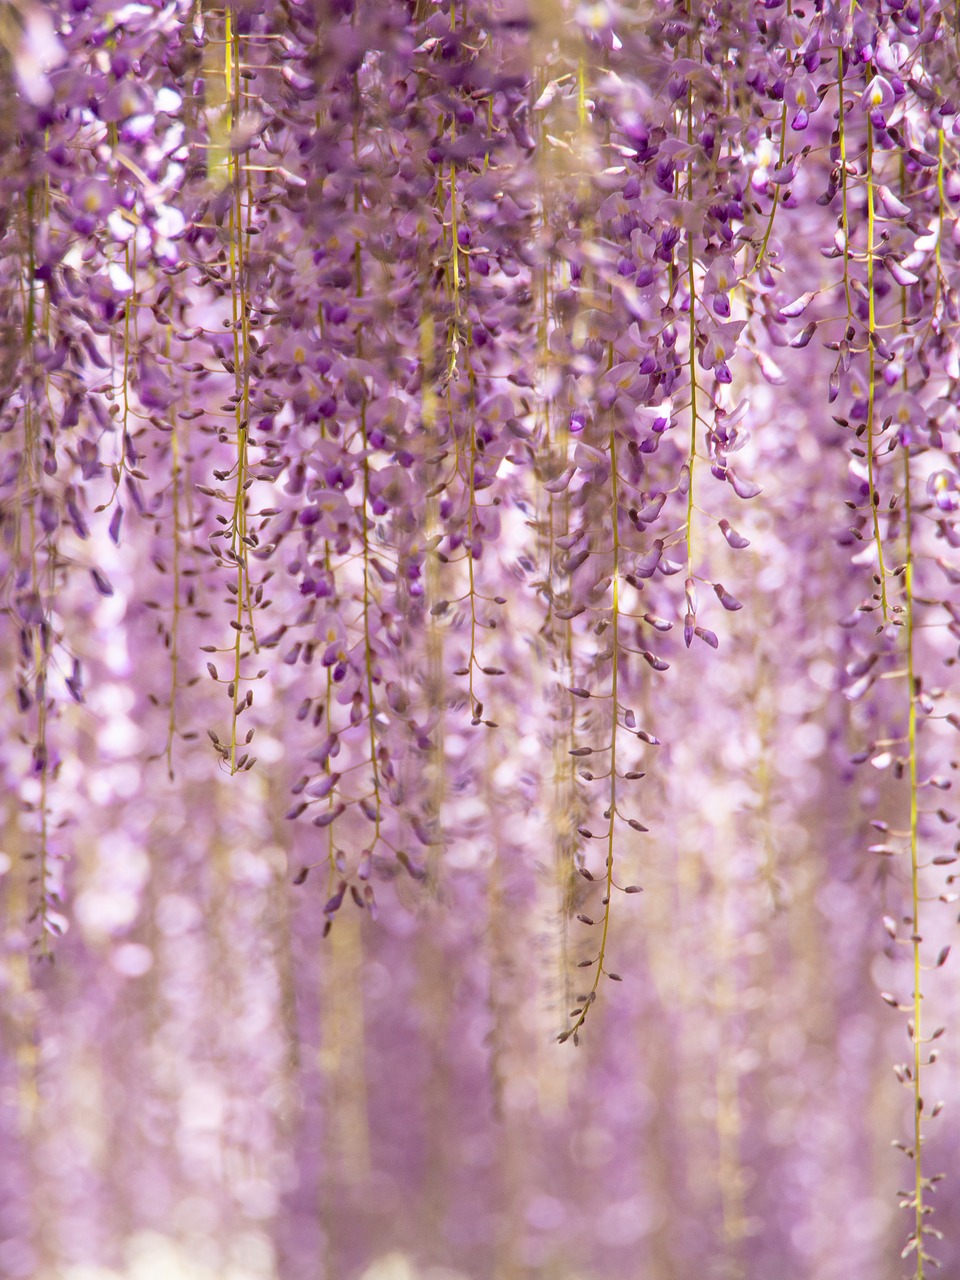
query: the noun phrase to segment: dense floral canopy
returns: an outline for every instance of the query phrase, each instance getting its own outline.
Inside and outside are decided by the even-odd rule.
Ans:
[[[597,0],[243,0],[226,8],[203,0],[6,0],[0,14],[0,702],[2,974],[0,1274],[26,1280],[700,1280],[880,1280],[960,1267],[960,1180],[949,1177],[960,1085],[960,1004],[952,962],[960,619],[960,10],[928,0]]]

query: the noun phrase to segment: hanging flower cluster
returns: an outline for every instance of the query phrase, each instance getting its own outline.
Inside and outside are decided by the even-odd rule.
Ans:
[[[931,1222],[942,1167],[923,1150],[950,1068],[932,1068],[956,1001],[938,975],[948,958],[958,817],[950,807],[960,710],[951,681],[960,629],[960,220],[958,14],[919,0],[480,4],[470,0],[270,0],[264,4],[13,0],[0,15],[0,571],[4,673],[4,977],[18,1156],[43,1168],[62,1117],[42,1119],[45,1027],[75,1002],[110,1044],[109,1007],[134,1028],[142,1014],[110,982],[153,982],[169,1030],[143,1034],[181,1067],[155,1074],[150,1124],[180,1108],[182,1169],[146,1174],[132,1219],[157,1226],[141,1202],[214,1179],[207,1208],[224,1233],[270,1219],[287,1252],[251,1274],[306,1278],[326,1245],[337,1277],[366,1265],[358,1234],[305,1224],[307,1187],[391,1244],[364,1190],[414,1178],[423,1223],[471,1275],[616,1276],[646,1235],[658,1275],[756,1275],[789,1255],[796,1276],[880,1275],[890,1236],[860,1143],[844,1147],[816,1108],[825,1091],[866,1108],[873,1061],[896,1052],[909,1118],[884,1117],[909,1159],[907,1258],[917,1278],[960,1254],[958,1188]],[[437,1125],[408,1167],[371,1081],[388,1079],[390,1047],[414,1034],[426,1055],[450,1025],[467,1052],[398,1076],[453,1117],[482,1060],[495,1123],[514,1123],[485,1241],[468,1227],[478,1155],[455,1196]],[[34,1277],[110,1255],[102,1234],[62,1247],[14,1207],[0,1270]],[[55,1211],[72,1223],[77,1193],[113,1204],[136,1151],[90,1190],[76,1140]],[[465,1002],[404,1021],[420,973],[455,973]],[[214,1097],[238,1103],[220,1167],[189,1116]],[[207,1036],[186,988],[199,970],[241,1028]],[[674,1162],[673,1142],[712,1150],[715,1195]],[[871,1220],[858,1237],[836,1226],[842,1168]],[[104,972],[113,974],[98,1005],[58,974]],[[838,960],[830,1008],[819,1004],[818,947]],[[621,1103],[629,1117],[629,1154],[603,1156]],[[118,1041],[117,1080],[131,1094],[143,1064]],[[815,1043],[806,1083],[783,1084],[783,1064]],[[307,1024],[324,1028],[317,1064],[300,1059]],[[208,1094],[194,1096],[182,1063],[205,1061]],[[236,1101],[270,1092],[268,1127]],[[582,1168],[592,1170],[583,1223],[572,1215]],[[539,1121],[518,1085],[534,1060]],[[709,1114],[694,1103],[698,1079],[712,1079]],[[578,1116],[564,1089],[601,1097]],[[688,1189],[684,1231],[670,1216]]]

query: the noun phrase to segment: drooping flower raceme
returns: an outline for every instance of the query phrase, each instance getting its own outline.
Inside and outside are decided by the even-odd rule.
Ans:
[[[936,1058],[957,1029],[951,965],[958,592],[958,124],[956,13],[917,3],[478,4],[474,1],[188,4],[17,1],[0,16],[0,415],[4,671],[4,1143],[0,1270],[13,1276],[176,1274],[182,1260],[243,1277],[758,1275],[777,1265],[800,1277],[924,1275],[957,1259],[958,1187],[943,1181],[956,1072]],[[890,1135],[909,1156],[909,1178],[886,1155]],[[899,1178],[909,1237],[891,1214]]]

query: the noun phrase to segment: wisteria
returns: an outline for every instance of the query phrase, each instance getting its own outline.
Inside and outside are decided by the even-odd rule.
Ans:
[[[0,12],[0,601],[2,645],[0,1275],[28,1280],[916,1280],[959,1269],[960,1003],[951,946],[957,920],[960,556],[960,6],[921,0],[260,0],[6,0]]]

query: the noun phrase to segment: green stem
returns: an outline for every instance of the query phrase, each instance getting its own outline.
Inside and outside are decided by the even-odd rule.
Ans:
[[[696,363],[696,339],[694,253],[692,235],[688,234],[689,346],[688,359],[690,387],[690,432],[686,518],[687,564],[687,577],[693,576],[694,477],[696,458],[698,417]]]
[[[869,498],[872,517],[874,541],[877,549],[881,606],[884,623],[888,620],[888,605],[884,556],[879,517],[879,495],[876,488],[875,467],[875,414],[876,358],[874,339],[876,326],[875,305],[875,266],[874,255],[875,233],[875,206],[873,160],[873,125],[868,116],[867,127],[867,274],[868,302],[868,357],[869,373],[867,420],[867,455]]]

